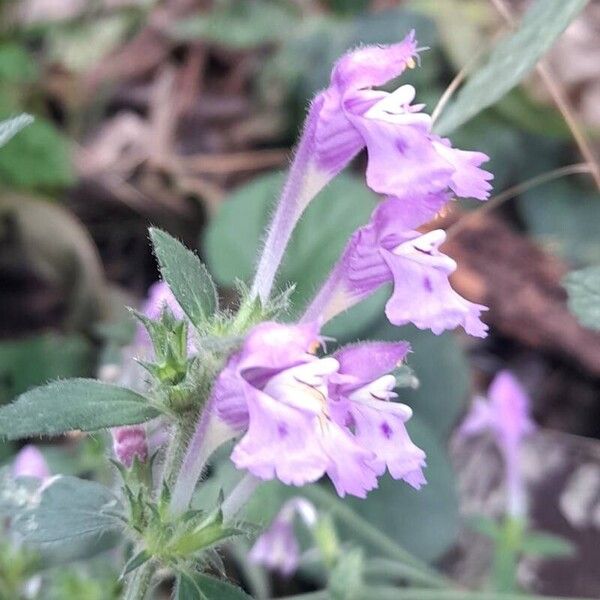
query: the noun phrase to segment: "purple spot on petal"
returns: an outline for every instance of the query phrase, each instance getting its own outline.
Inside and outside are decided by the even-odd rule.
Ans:
[[[383,422],[380,427],[383,434],[386,439],[390,439],[393,433],[392,429],[387,422]]]
[[[285,438],[288,434],[288,430],[286,424],[282,423],[278,423],[278,433],[281,438]]]
[[[402,154],[404,154],[408,146],[404,139],[400,138],[399,138],[395,140],[395,144],[398,151]]]
[[[430,279],[428,278],[430,277],[424,277],[423,282],[424,289],[429,292],[431,292],[433,291],[433,287]]]

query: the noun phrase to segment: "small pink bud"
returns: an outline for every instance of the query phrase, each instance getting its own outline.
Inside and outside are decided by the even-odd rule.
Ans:
[[[146,461],[148,457],[148,449],[145,429],[141,426],[124,426],[126,427],[115,428],[111,431],[113,439],[113,449],[116,457],[122,464],[128,468],[132,466],[134,458],[137,456],[138,460],[142,462]]]
[[[27,445],[21,449],[15,458],[12,468],[12,473],[15,478],[20,477],[29,477],[44,480],[50,477],[51,473],[46,461],[38,448],[33,445]]]

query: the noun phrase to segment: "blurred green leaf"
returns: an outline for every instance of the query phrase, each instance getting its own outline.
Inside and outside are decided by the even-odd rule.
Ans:
[[[372,524],[380,529],[418,557],[428,562],[436,560],[452,545],[458,533],[459,524],[458,501],[455,488],[454,473],[444,447],[436,432],[415,414],[406,425],[412,440],[427,453],[427,467],[424,472],[428,482],[421,490],[415,490],[404,482],[393,480],[388,474],[380,479],[378,489],[372,491],[366,500],[351,498],[346,499],[347,504]],[[352,538],[352,528],[342,528],[346,537]],[[389,509],[398,506],[398,510]]]
[[[116,535],[121,531],[124,525],[121,504],[109,489],[95,482],[67,476],[57,478],[44,488],[38,501],[29,509],[21,513],[16,520],[15,526],[24,539],[25,544],[33,547],[42,553],[45,559],[55,564],[92,556],[113,546],[117,539]]]
[[[458,93],[455,100],[449,104],[434,128],[440,135],[447,135],[487,107],[499,100],[526,76],[558,37],[586,5],[587,0],[537,0],[526,13],[518,29],[504,38],[495,46],[485,64],[470,77],[465,85]]]
[[[571,542],[565,538],[544,532],[529,531],[525,533],[522,541],[522,545],[521,549],[524,554],[547,558],[556,558],[573,556],[575,553],[575,548]]]
[[[589,328],[600,330],[600,266],[595,266],[570,273],[563,281],[569,295],[569,307],[571,311],[579,320],[583,325]]]
[[[196,573],[192,575],[179,575],[178,580],[177,589],[173,600],[251,600],[251,597],[245,593],[242,589],[229,583],[204,574]]]
[[[0,153],[0,184],[14,188],[37,189],[59,188],[72,184],[74,180],[74,174],[70,154],[70,141],[48,121],[41,117],[37,117],[34,122],[13,139],[11,143],[4,147]],[[7,110],[0,107],[0,118],[9,115],[14,109]]]
[[[359,594],[362,583],[363,567],[363,553],[356,549],[342,554],[330,575],[328,585],[328,590],[331,600],[359,600]]]
[[[204,14],[187,18],[176,23],[172,28],[171,33],[174,38],[180,41],[199,40],[207,41],[238,49],[244,49],[279,40],[290,34],[295,26],[297,13],[290,6],[285,3],[266,0],[246,0],[242,2],[219,2],[214,9]]]
[[[8,141],[24,128],[33,122],[33,116],[26,114],[23,114],[0,122],[0,147],[4,146]]]
[[[34,281],[25,292],[29,297],[20,298],[21,289],[13,290],[14,299],[6,298],[7,317],[23,323],[19,310],[26,311],[24,307],[33,301],[37,307],[41,301],[36,297],[43,296],[43,307],[47,304],[46,288],[51,289],[65,306],[60,309],[60,328],[65,331],[89,331],[100,317],[105,316],[106,286],[102,264],[96,247],[89,232],[70,210],[59,204],[28,194],[3,192],[0,197],[0,261],[5,271],[26,274],[26,282]],[[38,327],[48,327],[48,321],[36,313],[31,320]],[[13,145],[15,140],[3,150]]]
[[[57,435],[72,430],[92,431],[116,426],[141,423],[160,415],[157,409],[149,405],[146,398],[131,390],[92,379],[72,379],[64,381],[57,381],[24,393],[13,403],[0,408],[0,436],[10,439],[44,435]]]
[[[211,277],[206,268],[194,252],[188,249],[177,240],[165,232],[155,228],[150,228],[150,235],[162,276],[168,284],[183,310],[190,319],[192,323],[197,325],[212,315],[218,307],[217,293]]]
[[[441,63],[435,49],[438,45],[436,29],[432,21],[421,14],[401,8],[370,13],[363,13],[347,19],[321,16],[307,19],[286,36],[281,49],[265,67],[261,84],[269,97],[274,87],[285,87],[284,94],[291,91],[296,94],[299,106],[304,111],[307,99],[329,84],[330,73],[336,61],[347,51],[363,44],[388,44],[398,42],[412,29],[416,30],[420,45],[430,48],[423,56],[422,67],[403,73],[401,82],[415,85],[419,90],[419,101],[431,103],[441,94],[435,83]]]
[[[16,86],[34,82],[38,76],[38,68],[31,56],[24,46],[18,43],[11,41],[6,41],[0,44],[0,86]]]
[[[17,340],[8,340],[0,342],[0,404],[3,404],[20,394],[35,386],[42,384],[52,379],[91,375],[94,367],[95,350],[87,339],[79,335],[64,335],[51,333]]]
[[[299,315],[324,281],[354,230],[367,222],[377,200],[361,180],[347,174],[341,174],[328,185],[310,205],[297,227],[288,248],[277,280],[280,288],[295,282],[296,287],[292,296],[293,308],[291,317]],[[219,284],[232,287],[237,279],[251,280],[265,230],[268,225],[274,202],[281,189],[283,178],[280,174],[268,174],[235,191],[222,205],[219,212],[209,225],[204,245],[208,264]],[[338,318],[327,329],[325,333],[347,339],[366,326],[382,312],[382,294],[374,299],[358,306]]]
[[[518,201],[518,208],[530,232],[549,249],[564,259],[581,266],[592,264],[600,264],[600,195],[596,192],[589,191],[564,179],[539,186],[523,194]]]

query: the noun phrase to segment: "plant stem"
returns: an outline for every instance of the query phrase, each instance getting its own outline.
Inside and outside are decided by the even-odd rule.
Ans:
[[[470,212],[466,213],[455,223],[449,227],[446,231],[448,238],[455,235],[465,227],[467,223],[480,217],[497,208],[505,202],[531,189],[543,184],[565,176],[591,172],[592,167],[586,163],[577,163],[552,170],[533,177],[521,183],[506,189],[495,196],[485,203],[482,207]]]
[[[170,507],[172,515],[176,516],[184,512],[188,507],[197,483],[208,460],[215,450],[234,435],[233,431],[225,424],[213,416],[210,403],[204,409],[199,419],[188,445],[173,487]]]
[[[124,600],[145,600],[149,591],[151,590],[151,583],[155,568],[153,561],[149,561],[133,572],[129,581],[124,598]]]
[[[454,586],[453,582],[413,555],[394,540],[372,525],[361,516],[324,489],[318,486],[308,486],[303,489],[302,494],[316,503],[324,506],[336,517],[347,524],[351,529],[353,534],[372,546],[377,547],[390,558],[413,567],[422,573],[423,580],[433,587]]]
[[[223,503],[221,507],[224,521],[227,522],[234,518],[239,512],[241,508],[245,505],[260,483],[260,480],[248,472],[238,483]]]
[[[264,302],[268,299],[274,282],[276,273],[283,257],[286,248],[296,224],[310,201],[332,177],[317,171],[312,165],[311,159],[314,149],[314,136],[321,104],[314,101],[305,120],[304,130],[300,138],[289,173],[270,225],[265,243],[260,258],[252,288],[251,297],[258,297]]]
[[[422,584],[426,586],[431,586],[431,582],[428,576],[424,575],[421,570],[409,565],[394,560],[390,560],[381,558],[377,558],[367,562],[365,565],[365,575],[377,578],[385,578],[395,580],[405,580],[417,584]]]

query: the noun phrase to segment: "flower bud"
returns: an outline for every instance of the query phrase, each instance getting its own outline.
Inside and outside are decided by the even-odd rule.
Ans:
[[[146,435],[144,427],[140,426],[127,426],[112,429],[113,445],[113,450],[118,461],[128,468],[132,466],[135,456],[141,463],[146,462],[148,455],[148,449]]]
[[[52,475],[46,461],[38,448],[33,445],[27,445],[21,449],[15,458],[12,468],[13,477],[27,477],[36,478],[43,481]]]

